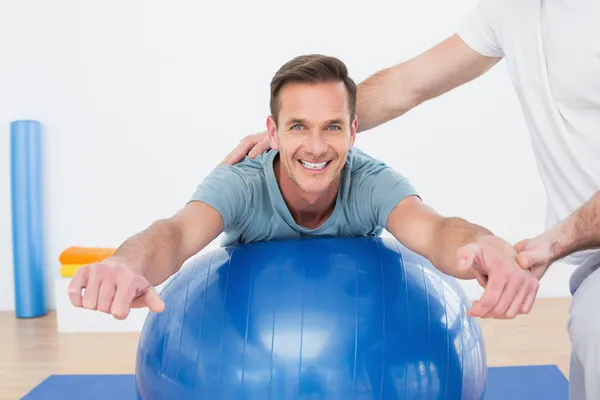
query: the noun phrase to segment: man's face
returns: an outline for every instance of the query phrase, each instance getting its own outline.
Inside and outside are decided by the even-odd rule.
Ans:
[[[357,119],[350,120],[350,115],[347,90],[343,82],[332,82],[315,84],[301,83],[289,83],[283,86],[279,95],[279,112],[277,128],[271,116],[267,122],[271,148],[279,150],[280,162],[290,179],[305,192],[316,194],[326,191],[333,181],[338,178],[347,158],[348,153],[354,143],[357,126]]]

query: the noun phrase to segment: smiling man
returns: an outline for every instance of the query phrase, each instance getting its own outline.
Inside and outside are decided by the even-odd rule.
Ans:
[[[179,270],[183,263],[224,232],[223,245],[282,239],[324,236],[376,236],[386,229],[405,246],[430,260],[442,272],[461,279],[476,278],[486,288],[483,296],[470,311],[473,316],[504,318],[530,312],[538,287],[538,281],[529,272],[518,267],[514,248],[484,228],[455,217],[443,217],[423,203],[416,190],[404,176],[383,163],[353,147],[357,128],[356,105],[356,86],[343,63],[334,57],[308,55],[295,58],[281,67],[271,81],[271,113],[266,122],[272,149],[257,158],[248,158],[232,166],[222,165],[214,169],[197,188],[190,201],[173,217],[154,222],[150,227],[125,241],[110,259],[80,268],[70,285],[69,294],[74,305],[113,314],[117,318],[125,318],[131,307],[147,306],[154,312],[162,311],[164,304],[154,288]]]

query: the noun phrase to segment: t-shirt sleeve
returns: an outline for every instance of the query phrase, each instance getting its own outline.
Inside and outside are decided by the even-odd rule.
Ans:
[[[254,188],[251,176],[237,166],[219,166],[212,170],[208,175],[197,187],[189,201],[201,201],[213,207],[220,213],[223,220],[225,231],[243,227],[249,220],[255,197]]]
[[[498,25],[498,21],[500,17],[497,7],[498,0],[478,0],[478,2],[461,25],[457,33],[462,40],[475,51],[485,56],[492,57],[503,57],[504,55],[502,47],[499,38]]]
[[[388,217],[397,205],[405,198],[412,195],[419,196],[419,194],[407,178],[382,162],[374,161],[367,164],[360,169],[354,178],[355,182],[354,188],[357,201],[362,210],[358,214],[359,218],[368,217],[370,221],[364,221],[374,223],[381,227],[386,228]],[[361,215],[364,210],[365,214]]]

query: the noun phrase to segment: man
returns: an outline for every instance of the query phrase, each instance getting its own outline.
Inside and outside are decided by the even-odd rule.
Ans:
[[[110,314],[120,319],[126,317],[131,307],[146,307],[155,312],[162,312],[164,304],[154,288],[176,273],[187,259],[197,253],[224,231],[224,245],[279,239],[324,236],[377,236],[384,227],[407,247],[429,259],[440,271],[460,279],[476,278],[487,287],[481,299],[470,311],[475,315],[513,316],[531,310],[538,287],[537,279],[519,267],[513,247],[483,228],[458,218],[444,218],[423,203],[407,179],[384,164],[353,148],[357,127],[356,108],[356,88],[343,63],[332,57],[311,55],[298,57],[285,64],[275,75],[271,84],[271,115],[267,120],[268,135],[273,150],[255,159],[248,159],[234,166],[216,167],[197,188],[190,201],[171,218],[156,221],[148,228],[125,241],[110,258],[100,263],[87,265],[78,270],[67,290],[73,305]]]
[[[570,399],[600,399],[600,313],[594,311],[594,305],[600,303],[600,252],[589,250],[600,246],[600,102],[600,2],[580,0],[480,0],[476,8],[457,33],[411,60],[380,71],[359,85],[357,113],[360,121],[358,132],[365,131],[398,117],[420,104],[479,77],[504,58],[507,65],[529,129],[539,172],[547,193],[547,231],[535,238],[519,242],[515,247],[520,253],[518,259],[522,267],[530,269],[540,279],[549,266],[560,259],[577,267],[569,282],[573,298],[568,328],[573,346],[570,374]],[[232,164],[248,153],[252,158],[269,147],[265,134],[250,135],[222,162]]]

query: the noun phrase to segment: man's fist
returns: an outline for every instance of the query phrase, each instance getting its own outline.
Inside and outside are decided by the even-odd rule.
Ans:
[[[72,304],[76,307],[81,307],[91,310],[97,310],[112,315],[117,319],[125,319],[132,308],[148,307],[150,311],[159,313],[163,311],[165,307],[164,303],[154,287],[142,276],[118,261],[109,259],[101,262],[84,266],[79,269],[73,278],[68,288],[68,293]],[[82,296],[82,289],[86,290]]]

